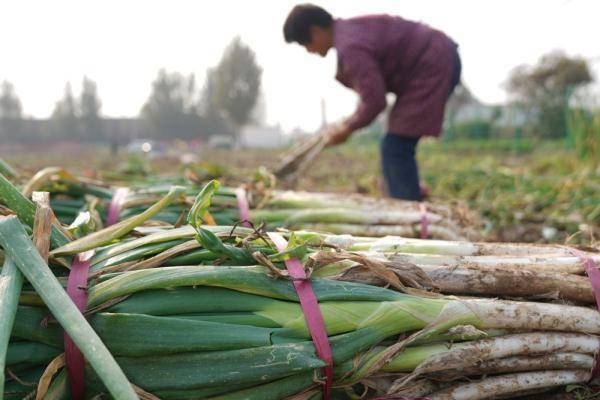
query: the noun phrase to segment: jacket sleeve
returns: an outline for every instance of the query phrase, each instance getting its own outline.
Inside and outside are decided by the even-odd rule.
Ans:
[[[343,73],[347,78],[350,87],[358,93],[360,98],[359,103],[355,111],[346,121],[349,128],[353,131],[364,127],[370,124],[386,107],[386,90],[383,76],[380,67],[374,58],[365,51],[358,49],[348,49],[341,58],[341,62]]]

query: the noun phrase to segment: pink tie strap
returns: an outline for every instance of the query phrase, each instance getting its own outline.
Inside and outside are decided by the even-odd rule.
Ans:
[[[422,203],[419,203],[419,207],[421,216],[421,221],[420,238],[423,239],[427,239],[428,237],[428,227],[429,223],[427,215],[427,209],[425,203],[420,202]]]
[[[583,252],[575,248],[569,247],[568,246],[568,250],[582,261],[585,267],[594,295],[596,302],[596,306],[600,311],[600,272],[596,264],[593,259]],[[600,376],[600,352],[596,356],[594,367],[592,371],[592,379]]]
[[[111,226],[118,222],[119,218],[119,214],[120,214],[123,203],[128,192],[128,188],[118,188],[115,192],[112,199],[110,204],[106,221],[106,226]]]
[[[82,313],[85,311],[87,303],[87,287],[88,273],[94,251],[91,250],[75,256],[71,268],[67,284],[67,293],[73,302]],[[71,391],[71,398],[75,400],[83,400],[85,393],[85,360],[83,355],[79,349],[65,332],[64,337],[65,358]]]
[[[318,303],[317,299],[312,288],[311,282],[307,277],[301,262],[297,259],[285,260],[286,267],[293,281],[307,325],[311,335],[318,357],[325,361],[327,365],[323,368],[323,372],[326,378],[323,388],[323,400],[329,400],[330,391],[333,381],[333,358],[324,321]],[[279,251],[284,251],[287,246],[287,242],[280,234],[273,232],[269,232],[268,235]]]
[[[600,310],[600,272],[594,260],[583,252],[577,249],[573,248],[569,248],[569,251],[583,262],[589,279],[593,290],[597,308]]]
[[[94,254],[94,250],[89,250],[74,257],[67,283],[67,293],[73,302],[82,313],[86,310],[87,302],[87,288],[88,274],[92,258]],[[64,335],[65,361],[69,378],[69,382],[71,391],[71,398],[75,400],[83,400],[85,396],[85,360],[83,355],[79,349],[66,333]],[[118,222],[120,211],[125,198],[128,192],[128,188],[118,188],[113,197],[110,204],[106,221],[106,226],[110,226]]]
[[[249,206],[247,198],[245,189],[242,187],[238,187],[235,191],[241,223],[244,227],[251,227]]]

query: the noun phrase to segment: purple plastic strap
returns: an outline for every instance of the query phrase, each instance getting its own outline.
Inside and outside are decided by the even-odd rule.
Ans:
[[[301,307],[316,350],[317,355],[328,364],[322,369],[326,378],[323,388],[323,400],[328,400],[330,395],[330,391],[333,381],[333,358],[324,321],[319,307],[317,299],[312,288],[311,282],[307,277],[301,262],[297,259],[291,259],[284,262],[290,275],[294,279],[293,283],[299,298]],[[269,232],[268,235],[279,251],[284,251],[287,246],[287,242],[279,233]]]
[[[583,262],[590,282],[593,290],[597,308],[600,310],[600,272],[596,264],[593,259],[583,252],[575,248],[568,247],[568,249],[571,253],[577,257]],[[600,377],[600,351],[596,356],[595,364],[592,373],[592,378]]]
[[[244,227],[251,227],[250,220],[250,215],[249,206],[247,198],[245,189],[239,186],[235,191],[241,223]]]
[[[118,188],[115,192],[110,204],[106,221],[106,226],[114,225],[119,219],[119,215],[121,211],[122,205],[128,192],[128,188]]]
[[[387,396],[378,397],[374,399],[371,400],[432,400],[428,397],[412,397],[393,395],[389,395]]]
[[[573,248],[569,248],[569,251],[583,262],[595,296],[597,308],[600,310],[600,272],[596,264],[593,259],[583,252],[577,249]]]
[[[73,302],[82,313],[85,311],[87,303],[87,285],[88,273],[94,251],[91,250],[75,256],[71,268],[67,284],[67,293]],[[85,360],[83,355],[79,349],[65,332],[64,337],[65,358],[71,391],[71,398],[75,400],[83,400],[85,393]]]
[[[429,223],[427,215],[427,209],[425,203],[419,203],[419,207],[421,215],[421,223],[420,238],[423,239],[427,239],[428,237],[428,229]]]

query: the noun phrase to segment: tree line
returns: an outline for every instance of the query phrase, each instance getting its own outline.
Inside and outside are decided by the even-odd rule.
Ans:
[[[235,136],[243,126],[261,117],[261,81],[262,69],[257,63],[255,53],[237,37],[229,44],[217,65],[206,72],[206,78],[202,87],[198,87],[195,76],[161,70],[152,84],[150,96],[141,108],[139,119],[144,122],[144,136],[158,138],[205,139],[214,134]],[[571,57],[559,50],[542,56],[535,65],[521,65],[512,70],[505,85],[509,98],[509,104],[490,108],[485,116],[473,116],[467,120],[455,121],[461,111],[473,105],[475,99],[465,87],[459,87],[449,103],[447,111],[447,137],[480,138],[495,136],[515,136],[556,139],[568,136],[575,126],[582,125],[582,118],[594,118],[590,111],[573,104],[573,95],[577,90],[590,84],[593,80],[588,61],[580,57]],[[95,82],[84,77],[80,96],[75,96],[67,83],[63,96],[56,104],[50,120],[52,126],[51,135],[53,139],[76,139],[92,141],[115,141],[103,124],[102,105]],[[12,84],[5,81],[0,87],[0,122],[12,135],[10,139],[41,139],[36,132],[24,132],[22,105]],[[577,115],[577,120],[573,121],[573,115]]]
[[[579,90],[588,86],[593,80],[589,62],[582,57],[570,56],[561,51],[553,51],[544,55],[533,65],[521,65],[514,68],[510,73],[504,85],[509,100],[507,104],[487,107],[477,116],[477,108],[472,105],[477,103],[470,91],[465,86],[459,86],[449,102],[446,127],[447,135],[460,138],[523,137],[542,139],[560,139],[572,135],[572,116],[582,111],[581,106],[575,101]],[[461,112],[469,107],[472,115],[457,122],[457,117]],[[582,110],[586,113],[595,113],[599,110]]]
[[[139,118],[145,122],[143,136],[161,139],[205,139],[214,134],[235,136],[242,127],[260,118],[261,79],[262,69],[257,62],[255,52],[237,36],[227,47],[219,63],[207,71],[203,87],[198,87],[194,74],[186,75],[161,69],[151,86],[151,93],[141,108]],[[103,142],[114,140],[103,122],[102,104],[96,83],[84,76],[79,96],[74,95],[70,83],[66,85],[61,99],[56,102],[49,122],[52,139],[67,139]],[[11,133],[10,141],[37,139],[26,136],[35,136],[36,132],[27,131],[26,119],[23,114],[22,104],[13,85],[5,80],[0,89],[0,121]]]

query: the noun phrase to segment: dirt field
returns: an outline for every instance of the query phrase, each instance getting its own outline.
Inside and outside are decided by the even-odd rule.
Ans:
[[[470,142],[446,144],[434,141],[420,144],[418,156],[421,167],[421,179],[429,188],[434,199],[445,201],[463,201],[482,214],[485,220],[488,239],[506,241],[591,243],[597,239],[600,229],[600,165],[591,161],[580,161],[573,151],[566,150],[562,144],[548,143],[515,147],[513,143]],[[0,149],[1,157],[29,175],[44,166],[55,165],[65,166],[77,173],[93,174],[99,171],[121,171],[171,174],[180,172],[179,160],[186,150],[171,149],[167,154],[145,161],[127,154],[111,157],[106,148],[61,146],[56,148]],[[358,138],[341,147],[325,151],[300,181],[297,188],[315,191],[357,192],[382,196],[377,145],[373,142],[363,143]],[[283,150],[241,150],[205,149],[194,154],[200,162],[198,167],[209,176],[221,176],[227,181],[239,182],[249,179],[259,166],[274,168]]]

